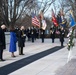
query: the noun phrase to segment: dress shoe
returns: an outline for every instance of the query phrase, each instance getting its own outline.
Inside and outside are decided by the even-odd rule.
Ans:
[[[26,54],[22,54],[20,55],[24,55]]]
[[[0,59],[0,61],[6,61],[4,59]]]
[[[13,56],[11,57],[15,57],[17,56]]]
[[[24,54],[18,54],[21,55],[26,55]]]

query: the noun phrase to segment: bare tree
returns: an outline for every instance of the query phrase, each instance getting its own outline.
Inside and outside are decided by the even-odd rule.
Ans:
[[[0,14],[2,20],[7,26],[12,25],[10,26],[14,26],[16,22],[19,18],[21,18],[24,13],[26,14],[28,12],[25,12],[29,10],[27,9],[31,9],[29,8],[33,6],[32,5],[33,1],[36,1],[34,0],[1,0],[0,4],[1,2],[0,8],[0,12],[1,16]]]
[[[47,12],[47,9],[48,11],[51,6],[56,0],[47,0],[45,1],[43,0],[38,2],[39,4],[40,11],[41,9],[44,14]]]
[[[73,13],[75,21],[76,21],[76,13],[75,15],[76,11],[76,0],[61,0],[63,1],[59,0],[62,2],[60,2],[61,6],[65,11],[66,14],[69,10],[73,10]]]

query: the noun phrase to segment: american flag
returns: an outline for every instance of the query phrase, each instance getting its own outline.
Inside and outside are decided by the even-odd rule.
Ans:
[[[32,24],[35,26],[40,27],[40,22],[34,13],[32,13]]]

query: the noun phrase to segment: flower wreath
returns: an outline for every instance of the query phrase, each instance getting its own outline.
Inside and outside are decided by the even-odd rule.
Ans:
[[[75,44],[74,37],[74,28],[71,28],[69,33],[68,33],[67,37],[69,37],[69,40],[67,45],[67,49],[70,50],[71,47],[72,49]]]

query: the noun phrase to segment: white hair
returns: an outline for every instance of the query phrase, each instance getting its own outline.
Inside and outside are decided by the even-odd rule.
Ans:
[[[1,28],[4,29],[7,27],[5,25],[1,25]]]

